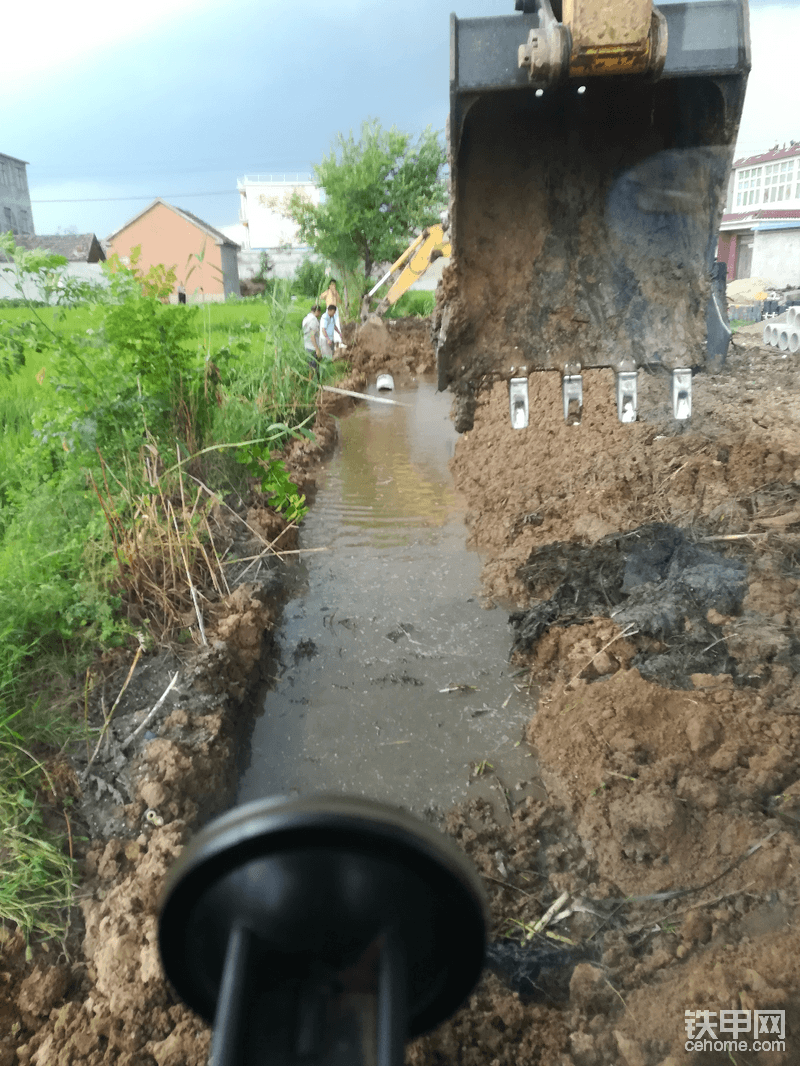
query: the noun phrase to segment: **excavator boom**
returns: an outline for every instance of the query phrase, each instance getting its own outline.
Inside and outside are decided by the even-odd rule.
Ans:
[[[613,367],[636,411],[635,376],[639,367],[657,365],[672,373],[678,418],[686,413],[692,369],[723,358],[730,334],[714,284],[717,235],[750,63],[747,0],[721,0],[653,5],[635,0],[564,0],[563,11],[554,12],[548,0],[516,0],[522,14],[451,21],[451,99],[449,127],[452,263],[446,272],[434,327],[440,388],[452,387],[467,403],[481,385],[500,378],[519,382],[534,370],[560,370],[566,386],[579,399],[582,368]],[[621,409],[630,421],[631,405],[617,393]]]
[[[442,225],[436,224],[425,229],[413,240],[381,278],[365,296],[362,307],[362,318],[365,319],[370,312],[370,300],[381,286],[392,278],[392,283],[388,291],[377,306],[375,313],[382,315],[389,307],[394,305],[409,288],[424,275],[433,262],[438,258],[444,257],[449,258],[451,254],[451,243],[445,236]]]

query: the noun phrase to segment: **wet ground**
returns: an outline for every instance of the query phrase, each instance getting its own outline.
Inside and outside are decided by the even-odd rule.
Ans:
[[[483,795],[499,801],[500,810],[530,794],[538,794],[533,756],[522,737],[534,705],[515,668],[506,663],[512,638],[505,610],[481,606],[479,554],[466,548],[465,501],[455,491],[449,469],[456,438],[449,415],[451,401],[427,380],[392,393],[400,407],[367,402],[340,421],[337,451],[320,475],[314,506],[304,523],[299,546],[308,552],[294,568],[295,597],[287,604],[277,636],[281,664],[255,726],[238,797],[240,802],[271,794],[331,790],[378,798],[432,817],[470,796]]]

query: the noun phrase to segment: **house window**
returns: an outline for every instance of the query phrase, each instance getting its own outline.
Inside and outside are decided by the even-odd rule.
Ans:
[[[794,159],[764,166],[764,203],[776,202],[790,199],[794,173]]]
[[[737,178],[737,197],[736,202],[737,206],[744,206],[759,202],[761,189],[762,167],[757,167],[739,171]]]
[[[5,230],[13,232],[14,230],[14,226],[12,213],[10,208],[6,207],[4,208],[5,224]]]
[[[19,210],[20,225],[20,229],[22,233],[29,233],[29,223],[28,212],[24,208]]]
[[[9,172],[9,165],[5,160],[0,160],[0,183],[8,186],[10,177]]]

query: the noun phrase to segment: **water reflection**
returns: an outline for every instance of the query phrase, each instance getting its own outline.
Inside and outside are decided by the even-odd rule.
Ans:
[[[421,812],[449,807],[476,788],[487,789],[491,781],[470,782],[471,767],[487,758],[512,786],[533,779],[535,771],[520,736],[533,707],[514,685],[506,659],[510,638],[505,612],[481,610],[479,599],[480,558],[465,548],[463,502],[454,489],[448,467],[456,437],[449,418],[450,398],[436,393],[431,383],[393,395],[409,407],[366,404],[341,421],[339,447],[321,481],[312,512],[303,524],[302,547],[328,549],[304,559],[305,588],[287,607],[279,635],[283,666],[253,732],[250,763],[239,788],[241,802],[272,793],[328,789],[372,796]],[[464,686],[458,693],[442,692],[451,685]]]

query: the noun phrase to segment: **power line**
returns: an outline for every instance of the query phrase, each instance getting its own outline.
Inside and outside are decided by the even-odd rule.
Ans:
[[[31,203],[85,203],[108,202],[135,200],[174,199],[181,198],[226,195],[232,195],[238,192],[234,189],[206,192],[197,192],[163,195],[159,197],[151,195],[140,195],[116,197],[100,198],[58,199],[31,200]]]

